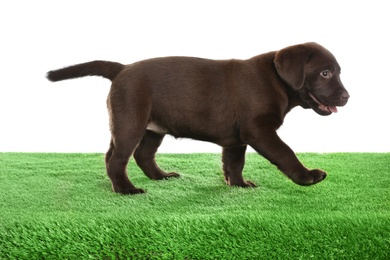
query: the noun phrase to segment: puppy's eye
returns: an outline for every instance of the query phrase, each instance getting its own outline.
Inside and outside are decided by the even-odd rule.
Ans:
[[[327,70],[325,70],[321,72],[320,75],[325,78],[329,78],[333,76],[332,75],[331,71]]]

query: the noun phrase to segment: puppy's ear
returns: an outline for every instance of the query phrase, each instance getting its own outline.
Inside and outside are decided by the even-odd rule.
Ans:
[[[310,48],[304,44],[300,44],[284,48],[278,51],[275,56],[274,63],[278,73],[284,81],[290,85],[294,90],[298,90],[303,87],[305,79],[305,65],[309,58],[310,52]]]

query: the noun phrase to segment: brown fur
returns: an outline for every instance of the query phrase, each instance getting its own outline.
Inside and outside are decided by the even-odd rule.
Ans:
[[[336,107],[345,105],[349,97],[339,78],[340,67],[333,55],[323,47],[315,43],[306,43],[285,48],[279,51],[262,54],[247,60],[214,60],[186,57],[170,57],[145,60],[129,65],[103,61],[95,61],[49,72],[48,80],[55,81],[91,75],[98,75],[111,79],[112,85],[107,102],[109,111],[112,136],[110,147],[106,155],[106,166],[114,191],[123,194],[143,193],[145,191],[135,187],[128,178],[126,167],[129,159],[132,154],[137,164],[149,178],[158,180],[170,177],[179,177],[178,173],[166,173],[159,168],[155,161],[155,154],[165,134],[213,142],[223,147],[222,155],[224,176],[227,184],[244,187],[255,187],[254,183],[244,180],[242,172],[244,166],[246,146],[249,145],[275,165],[294,182],[301,185],[311,185],[322,181],[326,176],[325,172],[317,169],[309,170],[301,164],[293,152],[278,136],[276,132],[283,122],[285,115],[295,106],[311,108],[320,115],[328,115],[336,111]]]

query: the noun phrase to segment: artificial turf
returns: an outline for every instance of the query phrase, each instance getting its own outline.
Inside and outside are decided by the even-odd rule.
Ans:
[[[138,169],[132,160],[129,165],[130,178],[136,186],[147,190],[146,194],[131,196],[118,195],[112,192],[109,180],[105,173],[104,154],[0,153],[0,259],[389,259],[390,237],[390,153],[362,153],[298,154],[299,159],[311,168],[322,168],[328,172],[328,178],[316,185],[308,187],[296,186],[266,160],[256,154],[248,154],[243,176],[258,184],[257,188],[239,188],[226,186],[223,181],[220,154],[161,154],[156,159],[163,170],[181,172],[181,178],[161,181],[151,181]]]

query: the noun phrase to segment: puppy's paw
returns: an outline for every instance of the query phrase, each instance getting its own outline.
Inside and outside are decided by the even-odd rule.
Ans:
[[[313,180],[311,184],[309,184],[309,185],[318,183],[325,179],[327,175],[326,172],[323,171],[319,169],[316,169],[309,171],[309,174],[312,176]]]
[[[258,186],[253,182],[251,181],[245,181],[247,180],[232,182],[231,180],[227,180],[227,182],[225,179],[226,184],[230,186],[236,186],[246,188],[253,188]]]
[[[151,173],[146,173],[146,174],[150,179],[157,180],[165,180],[171,178],[179,178],[180,176],[179,174],[174,172],[166,173],[162,171],[159,171]]]
[[[257,186],[254,182],[250,181],[245,181],[245,185],[242,187],[251,188],[257,187]]]
[[[165,179],[172,178],[180,178],[181,177],[180,174],[179,174],[175,172],[169,172],[171,173],[167,173],[165,177]]]
[[[124,195],[132,195],[145,193],[146,191],[143,189],[133,187],[129,188],[124,188],[126,189],[120,188],[115,188],[115,187],[113,188],[114,192]]]
[[[315,170],[310,170],[304,174],[297,178],[292,179],[295,183],[304,186],[309,186],[320,182],[325,179],[327,175],[326,172],[323,171],[319,169],[313,169]]]

